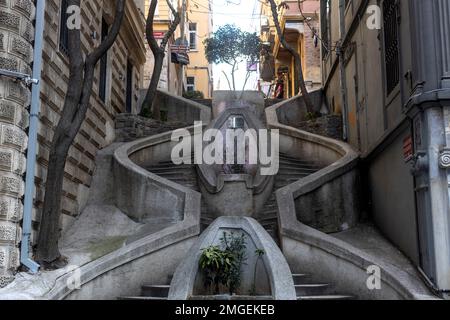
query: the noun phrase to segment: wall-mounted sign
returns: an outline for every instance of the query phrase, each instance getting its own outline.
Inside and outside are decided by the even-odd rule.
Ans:
[[[409,162],[413,158],[414,154],[413,141],[411,136],[409,136],[405,138],[403,142],[403,152],[404,160],[405,162]]]
[[[156,40],[157,39],[163,39],[165,34],[165,31],[154,31],[153,34]]]

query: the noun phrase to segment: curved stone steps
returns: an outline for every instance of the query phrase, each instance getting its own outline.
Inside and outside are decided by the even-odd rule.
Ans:
[[[170,285],[143,285],[141,288],[141,295],[139,296],[130,296],[120,297],[117,299],[122,300],[139,300],[156,301],[160,301],[167,300],[170,288]]]
[[[145,169],[150,172],[164,178],[181,185],[187,188],[200,192],[200,187],[198,181],[196,168],[194,164],[188,164],[176,165],[169,161],[163,161],[158,163],[151,166],[146,167]],[[210,215],[208,211],[208,207],[204,201],[202,196],[201,219],[201,231],[205,230],[215,219]]]
[[[298,300],[354,300],[355,297],[348,295],[344,295],[336,293],[331,285],[327,283],[320,283],[313,280],[309,274],[293,274],[293,278]]]
[[[259,212],[257,220],[272,236],[277,243],[279,243],[278,234],[278,207],[275,194],[276,190],[280,189],[322,169],[322,166],[310,161],[297,158],[281,153],[280,156],[280,165],[278,174],[275,178],[274,189],[273,193],[264,206],[264,208]]]

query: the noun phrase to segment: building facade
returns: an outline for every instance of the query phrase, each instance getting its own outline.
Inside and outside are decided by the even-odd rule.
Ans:
[[[98,64],[89,109],[85,120],[70,150],[66,165],[63,191],[61,228],[63,229],[73,221],[86,204],[94,168],[94,162],[97,151],[114,142],[114,117],[121,112],[137,112],[139,90],[142,86],[143,65],[145,61],[143,5],[143,1],[127,1],[125,17],[120,33],[114,45]],[[24,193],[25,157],[28,142],[27,131],[29,120],[28,107],[30,103],[30,91],[28,87],[15,79],[0,77],[0,118],[1,134],[0,157],[0,288],[12,280],[12,276],[20,263],[18,246],[21,240],[22,198]],[[35,243],[43,202],[48,159],[53,133],[63,106],[69,73],[67,51],[67,16],[65,12],[68,5],[66,0],[46,0],[42,61],[42,68],[39,117],[33,217],[33,229],[30,242]],[[33,42],[34,36],[33,21],[35,14],[34,2],[30,0],[0,0],[0,69],[31,75],[31,65],[33,58]],[[112,23],[114,18],[114,2],[105,0],[81,1],[82,42],[88,52],[98,45]]]
[[[179,12],[182,17],[182,21],[167,45],[163,69],[159,83],[159,89],[181,96],[184,92],[201,91],[206,99],[212,97],[212,68],[205,58],[203,41],[212,31],[212,23],[213,21],[211,0],[181,0],[177,1],[173,0],[172,5]],[[158,1],[154,24],[154,35],[160,41],[168,28],[173,17],[169,7],[165,1]],[[147,61],[145,66],[144,79],[144,88],[148,87],[152,76],[154,61],[153,55],[147,43]],[[187,54],[189,59],[180,63],[174,55],[179,53],[183,56]],[[148,11],[151,1],[145,0],[146,16],[148,16]],[[179,47],[180,44],[187,47]]]
[[[188,0],[188,21],[189,43],[190,46],[189,51],[190,64],[186,67],[186,91],[198,91],[202,93],[205,99],[212,99],[213,83],[213,68],[208,62],[205,55],[205,46],[203,42],[213,31],[213,16],[212,1],[208,0]]]
[[[450,59],[450,2],[443,0],[419,1],[377,0],[321,0],[321,28],[323,80],[325,94],[330,110],[342,114],[344,122],[344,138],[362,153],[370,216],[383,233],[420,268],[432,287],[446,295],[450,289],[450,222],[448,160],[449,155]]]
[[[300,8],[297,1],[283,1],[288,6],[279,6],[279,20],[283,34],[288,44],[299,53],[302,61],[302,68],[307,89],[311,91],[321,87],[321,74],[320,47],[318,44],[317,34],[320,28],[319,23],[320,5],[320,1],[316,0],[310,0],[306,1],[302,1]],[[281,98],[289,98],[297,95],[299,91],[298,76],[295,72],[294,57],[282,46],[276,30],[270,6],[267,2],[261,3],[261,36],[264,46],[264,53],[262,57],[261,66],[262,89],[269,97],[275,97],[276,93],[275,90],[276,83],[282,81],[284,85],[284,93]],[[277,5],[281,4],[282,0],[276,0]]]

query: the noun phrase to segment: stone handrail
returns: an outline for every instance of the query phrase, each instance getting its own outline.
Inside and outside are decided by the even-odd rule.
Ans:
[[[302,269],[306,272],[322,272],[328,275],[326,279],[341,285],[344,290],[350,288],[362,298],[387,299],[397,298],[404,299],[429,299],[433,297],[418,277],[411,274],[388,262],[366,253],[350,244],[302,223],[298,218],[298,210],[295,201],[318,189],[339,179],[343,179],[357,169],[359,154],[346,143],[306,132],[280,123],[278,117],[279,109],[283,108],[285,101],[266,109],[266,115],[269,128],[280,129],[280,135],[287,135],[308,144],[312,144],[321,149],[327,149],[335,154],[335,159],[328,158],[324,168],[277,191],[276,196],[279,214],[279,231],[284,253],[289,253],[290,264],[300,264]],[[381,279],[383,290],[367,290],[366,284],[367,276],[367,269],[370,265],[380,267],[382,275]],[[355,198],[350,199],[339,199],[338,206],[346,203],[352,205]],[[345,193],[357,195],[358,191],[347,185],[348,188]],[[344,194],[337,189],[338,198]],[[324,153],[330,155],[329,151]]]
[[[149,235],[144,235],[126,244],[121,248],[98,259],[81,266],[77,271],[81,276],[80,282],[81,289],[77,291],[68,286],[71,277],[73,277],[73,272],[68,272],[57,279],[55,284],[43,298],[48,299],[65,299],[73,294],[84,298],[84,290],[87,292],[96,286],[95,281],[103,282],[102,278],[107,277],[113,273],[120,273],[121,268],[129,264],[145,263],[146,259],[153,260],[152,256],[170,248],[180,246],[183,242],[187,243],[186,247],[189,248],[200,233],[201,194],[153,174],[142,168],[129,158],[136,153],[169,143],[171,136],[170,132],[124,144],[115,150],[113,158],[114,163],[115,183],[117,206],[131,217],[139,220],[140,216],[132,211],[138,212],[143,209],[145,203],[158,201],[158,190],[162,189],[174,196],[177,202],[182,203],[182,215],[179,222]],[[110,277],[118,282],[125,281],[124,287],[130,286],[130,279],[115,275]],[[106,289],[99,297],[114,298],[110,296]],[[183,250],[174,249],[180,251],[180,256],[184,256]],[[137,280],[135,285],[139,286],[143,284]],[[143,188],[141,194],[136,188]],[[145,212],[140,214],[152,214],[150,212]]]

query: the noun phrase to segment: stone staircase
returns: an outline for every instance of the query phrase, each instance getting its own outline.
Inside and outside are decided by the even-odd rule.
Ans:
[[[312,162],[297,158],[284,154],[280,154],[280,169],[278,174],[275,179],[274,190],[271,196],[266,203],[263,209],[258,215],[257,220],[275,240],[279,245],[278,224],[278,214],[275,191],[301,179],[320,170],[322,167]],[[310,275],[304,274],[294,274],[293,277],[298,300],[350,300],[355,298],[351,296],[336,294],[331,284],[318,282],[313,280]],[[164,161],[159,163],[145,168],[150,172],[191,189],[200,192],[196,169],[195,165],[176,165],[169,161]],[[120,297],[119,300],[167,300],[170,287],[171,276],[165,284],[159,285],[146,284],[141,287],[141,296]],[[214,220],[213,216],[209,214],[207,204],[202,199],[202,210],[201,221],[202,231],[208,227]]]
[[[159,176],[166,179],[179,184],[187,188],[200,192],[200,189],[197,176],[196,167],[194,164],[190,164],[176,165],[169,161],[164,161],[155,165],[149,166],[144,169]],[[208,212],[208,207],[202,196],[201,217],[201,231],[205,230],[214,220],[213,216]]]
[[[280,154],[280,166],[278,175],[275,178],[274,190],[271,196],[266,203],[262,211],[258,215],[258,221],[274,239],[279,244],[278,233],[278,213],[275,193],[277,190],[282,188],[322,169],[322,167],[317,165],[312,162],[289,156],[285,154]]]
[[[118,300],[139,300],[156,301],[160,301],[167,300],[170,288],[170,283],[172,279],[172,275],[167,278],[167,284],[162,285],[158,285],[146,284],[141,287],[141,296],[131,296],[119,297]]]
[[[312,280],[310,275],[306,274],[293,274],[293,278],[298,300],[312,300],[310,301],[319,300],[353,300],[354,296],[336,294],[333,288],[330,284],[326,283],[322,283],[316,282]]]
[[[293,278],[298,300],[321,301],[319,300],[351,300],[355,298],[353,296],[336,294],[330,284],[314,282],[308,274],[293,274]],[[120,300],[135,300],[160,301],[167,300],[170,288],[170,284],[163,285],[143,285],[141,288],[141,296],[127,296],[117,298]],[[170,283],[172,276],[169,276],[167,283]],[[269,299],[269,297],[265,297],[265,299]],[[248,297],[249,299],[254,297]]]

